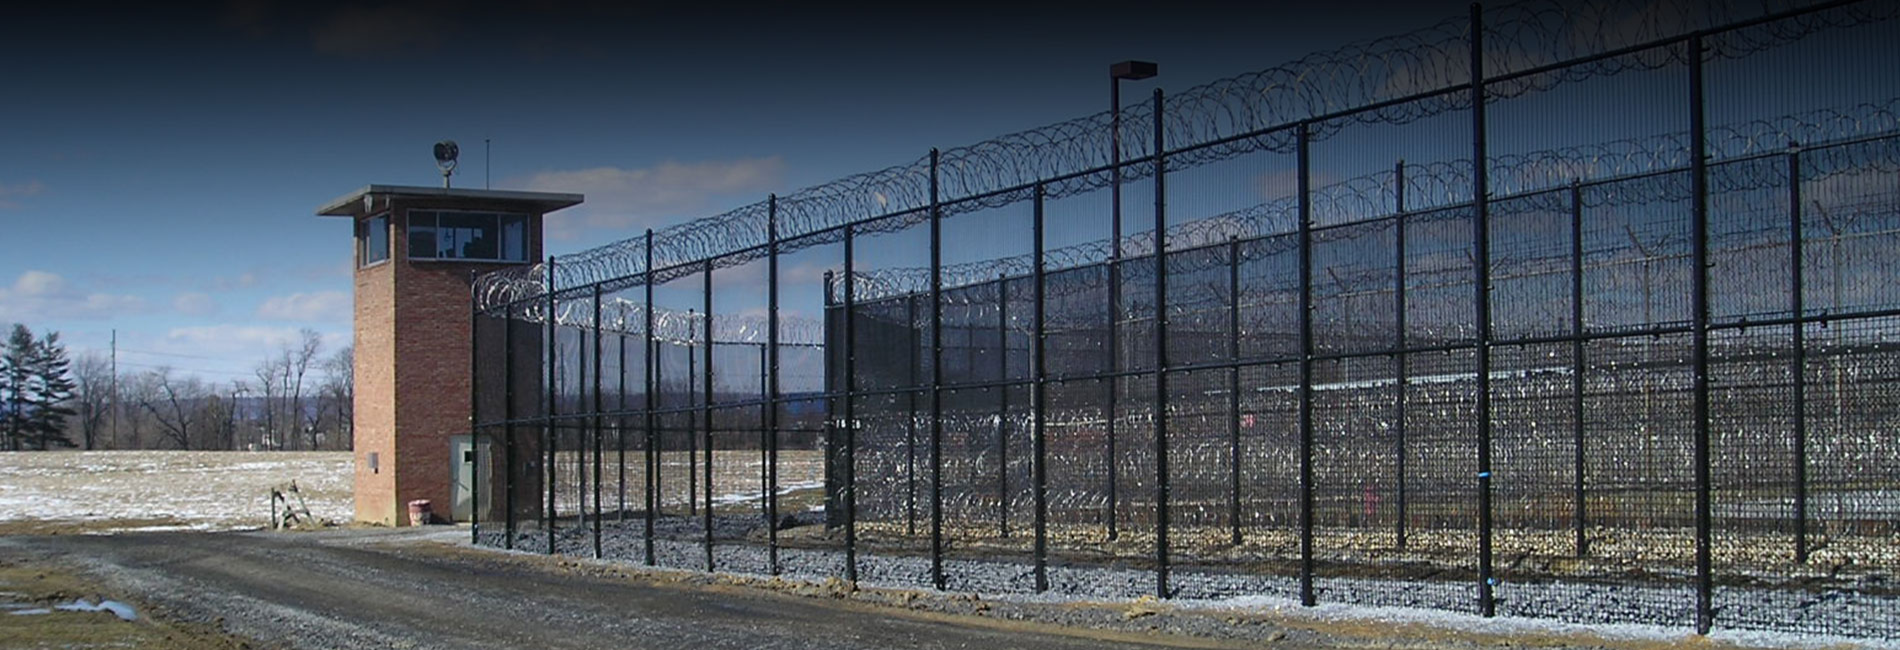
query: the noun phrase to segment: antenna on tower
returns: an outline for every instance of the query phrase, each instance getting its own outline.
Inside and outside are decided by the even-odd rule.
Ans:
[[[437,167],[442,171],[444,187],[446,189],[451,187],[450,178],[457,165],[457,159],[459,155],[459,146],[452,140],[445,140],[434,144],[434,156],[436,160]]]

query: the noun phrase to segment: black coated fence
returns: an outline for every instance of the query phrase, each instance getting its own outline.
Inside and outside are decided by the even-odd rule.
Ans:
[[[480,278],[475,326],[477,429],[494,459],[481,475],[478,539],[494,544],[634,559],[648,564],[994,591],[1209,598],[1257,596],[1604,622],[1900,639],[1900,437],[1900,77],[1887,68],[1900,7],[1876,1],[1731,9],[1604,2],[1581,7],[1529,1],[1469,16],[1127,108],[945,152],[530,268]]]

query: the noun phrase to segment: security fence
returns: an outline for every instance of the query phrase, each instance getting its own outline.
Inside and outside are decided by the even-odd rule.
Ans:
[[[1888,68],[1900,5],[1869,1],[1729,9],[1610,1],[1578,6],[1526,1],[1187,91],[1131,107],[945,152],[477,282],[475,423],[494,460],[483,467],[478,541],[673,566],[993,591],[1206,598],[1257,596],[1599,622],[1758,629],[1899,640],[1900,405],[1900,77]]]

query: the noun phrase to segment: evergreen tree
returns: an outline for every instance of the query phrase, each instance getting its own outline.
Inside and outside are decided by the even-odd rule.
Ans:
[[[12,329],[5,348],[0,354],[0,397],[5,399],[0,404],[4,406],[4,419],[5,447],[9,450],[21,450],[25,430],[23,414],[26,408],[26,377],[35,350],[34,339],[30,331],[24,325],[16,323]]]
[[[15,325],[8,338],[4,351],[0,351],[0,400],[4,400],[4,428],[7,449],[16,450],[30,448],[46,449],[55,446],[72,447],[73,443],[65,435],[66,419],[76,414],[69,404],[77,387],[70,373],[70,362],[56,332],[37,339],[22,323]]]
[[[47,332],[37,344],[33,371],[38,394],[37,404],[29,419],[29,429],[38,447],[43,450],[53,446],[70,447],[76,446],[67,436],[67,418],[77,415],[72,405],[77,385],[70,371],[71,362],[57,332]]]

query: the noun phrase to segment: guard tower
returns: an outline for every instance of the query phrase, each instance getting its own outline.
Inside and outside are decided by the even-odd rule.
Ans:
[[[397,526],[407,521],[406,502],[422,499],[431,500],[436,516],[464,520],[469,516],[469,479],[483,451],[472,447],[468,438],[471,379],[471,279],[474,274],[532,262],[541,256],[544,215],[583,202],[583,196],[574,194],[444,188],[371,184],[318,207],[318,215],[350,218],[354,224],[354,396],[355,520]]]

